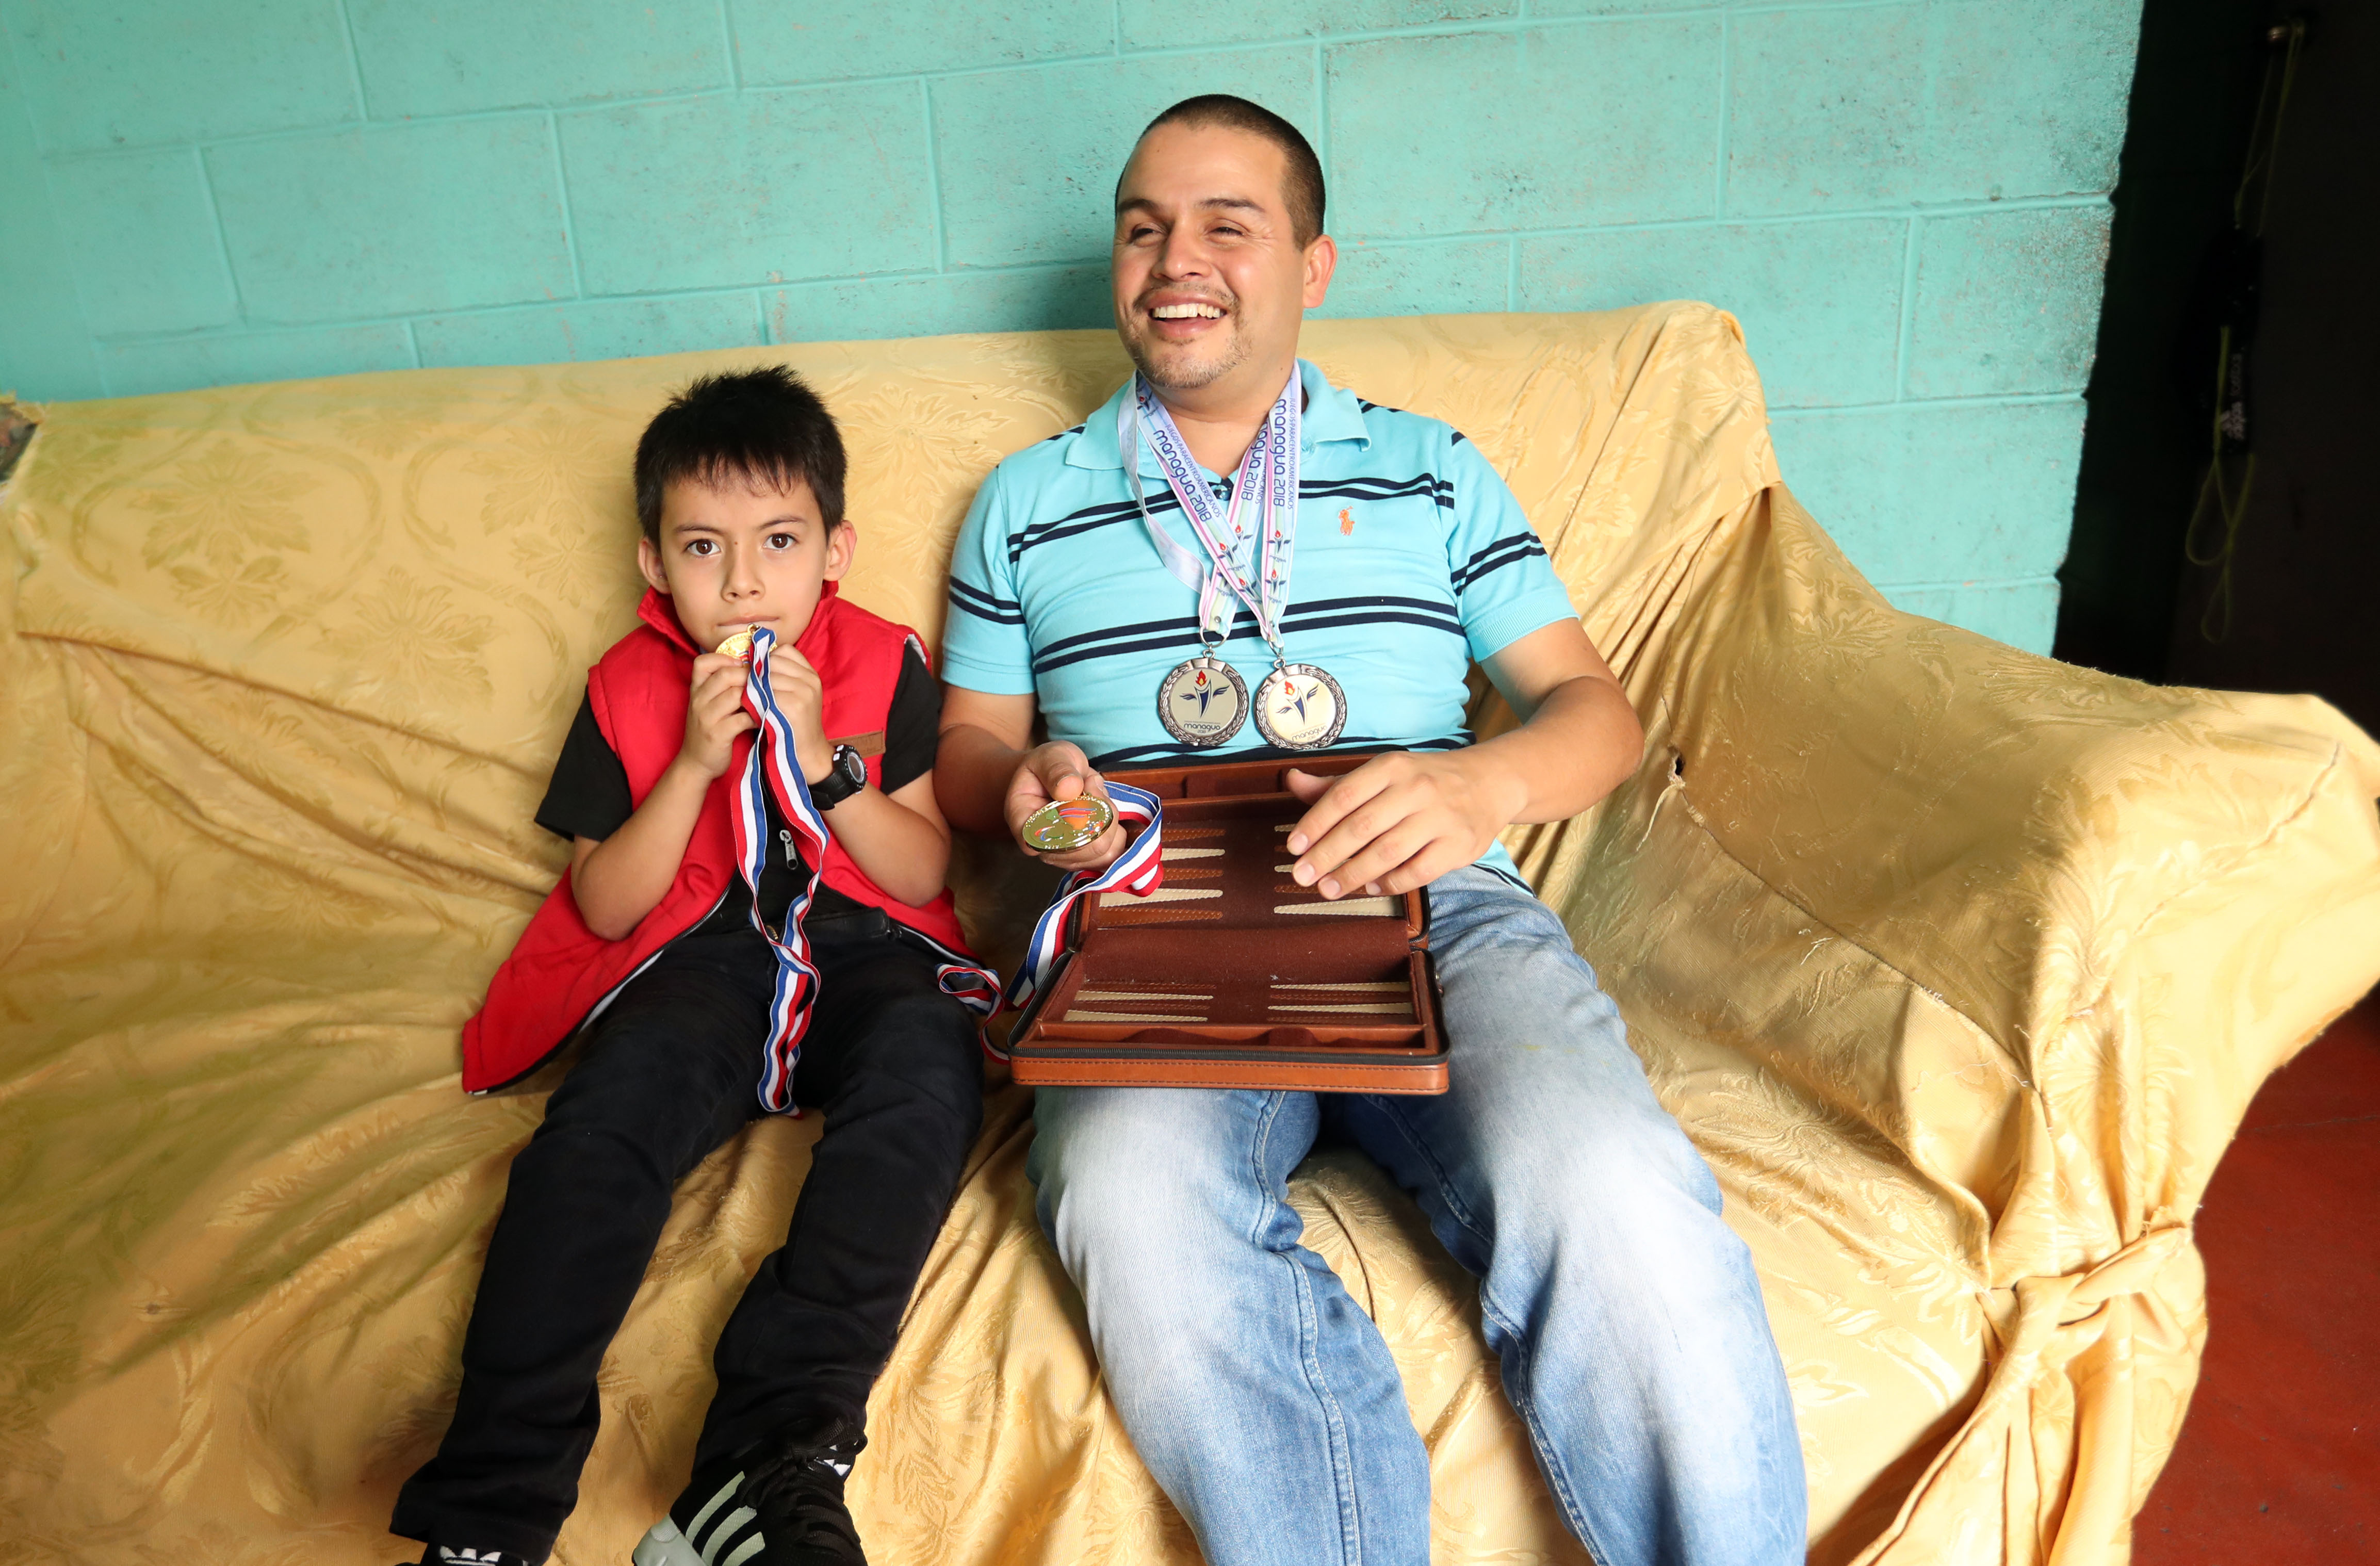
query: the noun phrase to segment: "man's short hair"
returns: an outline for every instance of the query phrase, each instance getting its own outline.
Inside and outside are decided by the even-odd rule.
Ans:
[[[1321,165],[1309,142],[1292,122],[1255,103],[1230,94],[1206,94],[1184,100],[1162,111],[1143,129],[1142,139],[1164,125],[1180,124],[1193,127],[1219,126],[1257,136],[1273,143],[1283,152],[1287,164],[1283,192],[1296,243],[1303,248],[1325,231],[1326,189]]]
[[[784,490],[806,480],[830,529],[844,520],[846,455],[837,425],[821,399],[788,369],[773,366],[698,378],[678,393],[649,424],[638,443],[633,469],[637,515],[645,536],[657,543],[665,491],[672,482],[689,480],[714,489],[735,480]]]

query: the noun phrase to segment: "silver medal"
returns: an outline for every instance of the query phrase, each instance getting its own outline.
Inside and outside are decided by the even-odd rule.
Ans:
[[[1340,686],[1327,672],[1310,663],[1287,663],[1277,667],[1257,685],[1255,717],[1258,729],[1271,745],[1286,749],[1318,749],[1329,746],[1338,739],[1345,722],[1345,700]]]
[[[1173,667],[1162,680],[1158,696],[1159,715],[1167,731],[1186,747],[1208,747],[1224,743],[1240,729],[1251,705],[1258,729],[1273,747],[1294,750],[1322,749],[1338,740],[1346,722],[1345,694],[1329,674],[1314,664],[1287,662],[1279,624],[1288,588],[1297,518],[1302,369],[1294,369],[1241,461],[1240,480],[1223,511],[1166,409],[1144,377],[1138,377],[1118,410],[1118,443],[1128,484],[1146,533],[1169,572],[1198,594],[1196,625],[1203,653]],[[1253,617],[1276,666],[1260,681],[1252,703],[1243,678],[1210,651],[1232,633],[1231,601],[1235,599]],[[1138,473],[1138,454],[1145,438],[1207,559],[1204,564],[1160,528],[1150,515]],[[1256,540],[1248,540],[1241,504],[1253,493],[1257,496]]]
[[[1225,662],[1203,654],[1177,665],[1163,677],[1158,695],[1158,714],[1165,728],[1176,740],[1189,747],[1205,747],[1224,744],[1244,725],[1249,705],[1247,686],[1239,673]]]

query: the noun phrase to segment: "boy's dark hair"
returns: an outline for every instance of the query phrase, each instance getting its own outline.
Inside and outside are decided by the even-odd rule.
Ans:
[[[846,455],[836,423],[820,398],[793,372],[772,366],[697,379],[651,419],[639,440],[633,470],[638,518],[646,538],[657,543],[664,494],[670,482],[688,480],[714,488],[735,480],[788,489],[797,480],[806,480],[830,529],[844,521]]]
[[[1206,94],[1181,101],[1160,113],[1143,129],[1142,138],[1164,125],[1182,124],[1190,127],[1220,126],[1257,136],[1274,143],[1284,154],[1288,164],[1283,193],[1297,244],[1303,248],[1323,232],[1327,193],[1321,165],[1309,142],[1290,121],[1249,100],[1228,94]]]

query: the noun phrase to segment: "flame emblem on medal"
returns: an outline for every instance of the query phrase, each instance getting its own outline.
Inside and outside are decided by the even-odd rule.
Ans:
[[[1245,679],[1230,664],[1204,654],[1175,666],[1162,679],[1157,699],[1158,714],[1166,730],[1183,745],[1202,747],[1223,744],[1241,729],[1250,705]]]
[[[1288,663],[1276,668],[1261,681],[1257,691],[1256,720],[1259,730],[1270,744],[1284,749],[1318,749],[1336,742],[1344,726],[1346,714],[1343,692],[1329,673],[1310,663]]]

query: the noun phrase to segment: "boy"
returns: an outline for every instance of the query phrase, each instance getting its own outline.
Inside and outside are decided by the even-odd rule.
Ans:
[[[678,1179],[758,1112],[821,1105],[826,1122],[783,1247],[763,1262],[723,1329],[714,1355],[718,1380],[687,1489],[634,1552],[638,1566],[864,1562],[842,1487],[864,1439],[865,1406],[979,1125],[981,1082],[975,1016],[990,981],[970,965],[943,881],[950,839],[932,794],[939,692],[915,636],[836,597],[856,543],[843,510],[845,452],[824,404],[788,371],[772,368],[697,381],[652,419],[635,457],[643,622],[597,663],[537,820],[574,842],[572,865],[497,976],[464,1036],[465,1087],[480,1092],[523,1076],[583,1025],[588,1041],[512,1171],[463,1348],[457,1411],[437,1455],[400,1492],[392,1531],[426,1542],[423,1562],[535,1566],[569,1514],[598,1420],[597,1367],[649,1265]]]

